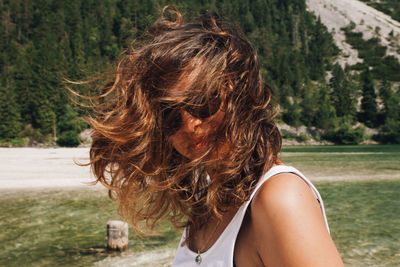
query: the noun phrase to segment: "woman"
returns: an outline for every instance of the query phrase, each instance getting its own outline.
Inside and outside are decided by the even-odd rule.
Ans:
[[[120,212],[140,232],[139,222],[146,221],[151,228],[161,219],[168,219],[177,226],[186,226],[173,266],[343,266],[342,261],[329,234],[322,201],[317,191],[307,179],[294,168],[283,165],[278,156],[281,146],[281,136],[273,121],[277,111],[271,103],[271,89],[262,83],[257,53],[247,40],[237,30],[213,13],[206,14],[199,22],[183,23],[181,15],[175,7],[167,5],[162,14],[170,11],[149,30],[149,39],[139,48],[128,53],[118,66],[116,73],[97,107],[97,116],[89,121],[94,129],[91,156],[92,169],[98,180],[111,190],[112,196],[118,199]]]

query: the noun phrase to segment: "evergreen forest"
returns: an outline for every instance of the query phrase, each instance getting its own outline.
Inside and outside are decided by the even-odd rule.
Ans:
[[[160,15],[164,5],[173,3],[183,14],[184,20],[198,15],[207,10],[214,10],[222,16],[239,25],[259,52],[264,80],[274,88],[275,98],[281,108],[280,122],[296,127],[305,126],[313,130],[315,140],[326,140],[339,144],[356,144],[370,138],[383,143],[400,143],[400,66],[397,58],[385,55],[385,47],[381,46],[378,39],[364,40],[351,25],[344,29],[348,43],[358,50],[363,63],[352,66],[342,66],[334,62],[340,52],[327,29],[317,17],[307,11],[305,0],[135,0],[0,0],[0,144],[27,145],[38,143],[56,143],[62,146],[78,146],[81,141],[79,133],[88,127],[83,118],[88,113],[72,101],[70,92],[66,89],[65,80],[81,81],[112,70],[125,51],[131,46]],[[308,137],[292,136],[283,130],[284,138],[304,139]],[[375,135],[367,137],[365,133],[367,128],[374,129]],[[83,94],[89,94],[90,89],[83,87],[78,90]]]
[[[360,0],[380,11],[389,15],[394,19],[398,21],[400,21],[400,1],[396,0]]]

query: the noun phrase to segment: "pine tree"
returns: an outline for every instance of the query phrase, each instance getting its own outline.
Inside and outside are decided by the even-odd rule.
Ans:
[[[33,122],[33,126],[36,128],[40,129],[40,131],[44,136],[48,135],[52,135],[55,124],[55,120],[56,116],[48,100],[46,99],[39,99],[37,102],[37,106],[35,110],[34,111],[33,118],[34,118]]]
[[[317,106],[317,109],[315,115],[315,126],[321,129],[326,130],[330,129],[330,128],[334,127],[335,117],[336,119],[336,113],[334,108],[331,104],[330,96],[328,90],[325,86],[322,86],[319,91]]]
[[[301,125],[301,115],[299,103],[295,102],[293,104],[289,104],[287,110],[283,112],[283,116],[282,117],[284,122],[288,124],[297,128],[298,127]]]
[[[386,80],[383,80],[379,88],[379,96],[382,102],[383,106],[381,110],[380,119],[381,117],[381,122],[384,123],[386,119],[392,115],[393,115],[393,110],[392,110],[396,105],[395,101],[396,101],[395,93],[392,90],[392,83]]]
[[[397,88],[397,90],[392,90],[392,84],[386,81],[383,81],[380,88],[379,95],[382,101],[383,107],[381,117],[382,119],[381,124],[382,124],[379,128],[379,135],[378,137],[379,141],[386,143],[400,143],[400,88]]]
[[[374,87],[374,83],[371,77],[370,71],[367,69],[361,74],[362,90],[361,110],[359,114],[359,121],[364,122],[367,127],[374,128],[377,123],[378,112],[377,108],[376,95]]]
[[[13,94],[10,89],[4,86],[0,86],[0,139],[10,140],[19,136],[19,134],[22,129],[21,119],[19,110]]]
[[[311,127],[314,123],[315,119],[316,105],[316,100],[311,89],[309,88],[305,88],[303,94],[302,99],[300,104],[301,110],[301,120],[305,126]]]
[[[352,93],[352,86],[349,75],[345,72],[339,64],[335,64],[332,71],[332,78],[330,79],[329,86],[331,90],[331,95],[332,103],[336,111],[336,117],[347,117],[351,120],[355,116],[356,112],[356,107],[355,103],[356,103],[355,99]]]
[[[308,56],[308,60],[310,65],[310,75],[311,79],[316,80],[320,79],[324,74],[324,67],[323,60],[324,56],[322,48],[323,48],[324,41],[323,34],[323,30],[324,28],[321,21],[319,17],[318,17],[316,26],[314,27],[314,31],[311,39],[309,45],[310,52]]]
[[[86,123],[80,118],[79,118],[77,113],[73,109],[70,105],[64,105],[64,113],[60,116],[57,127],[60,133],[57,140],[57,144],[61,146],[76,146],[80,144],[81,140],[79,136],[80,131],[81,131],[86,127]]]

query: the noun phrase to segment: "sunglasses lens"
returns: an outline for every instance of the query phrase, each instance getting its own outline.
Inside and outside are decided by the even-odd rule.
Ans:
[[[200,96],[193,100],[190,104],[181,105],[183,104],[177,104],[173,105],[167,104],[161,106],[162,118],[162,126],[166,134],[170,136],[174,134],[178,131],[181,126],[182,122],[180,111],[182,108],[192,116],[196,118],[204,119],[208,118],[212,116],[220,109],[221,103],[219,97],[215,97],[207,100],[203,97]]]
[[[180,109],[171,109],[169,108],[164,110],[162,115],[163,119],[163,127],[167,135],[172,135],[180,128],[181,124],[181,116],[179,110]]]
[[[218,110],[218,108],[211,108],[207,106],[203,106],[205,107],[189,107],[185,108],[185,112],[186,111],[192,116],[196,118],[205,119],[210,117],[214,115]]]
[[[218,97],[214,97],[206,102],[204,99],[195,99],[194,103],[189,105],[185,107],[185,109],[188,113],[194,117],[202,119],[204,119],[208,118],[212,116],[219,110],[221,103],[220,99]]]

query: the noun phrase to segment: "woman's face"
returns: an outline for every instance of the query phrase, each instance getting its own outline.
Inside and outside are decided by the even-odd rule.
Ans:
[[[194,159],[204,154],[208,149],[210,144],[221,144],[225,142],[217,142],[217,132],[226,113],[221,109],[211,116],[206,118],[199,118],[195,117],[182,108],[180,109],[181,121],[180,127],[169,139],[175,149],[182,155],[189,159]],[[213,160],[218,159],[222,152],[224,145],[217,145],[219,151],[212,151],[209,160]]]

